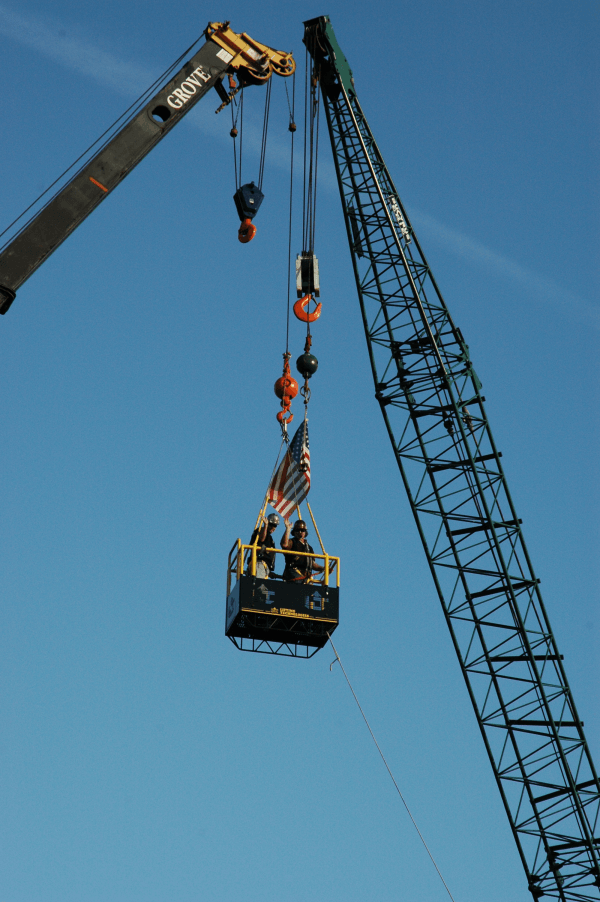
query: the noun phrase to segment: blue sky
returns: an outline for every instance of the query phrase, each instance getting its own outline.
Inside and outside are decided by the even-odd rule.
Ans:
[[[238,243],[229,119],[207,97],[28,281],[1,325],[3,443],[2,818],[0,902],[150,902],[216,900],[441,900],[448,898],[393,789],[329,649],[307,662],[239,653],[223,635],[226,555],[237,536],[249,537],[279,445],[273,384],[280,374],[285,337],[289,139],[283,83],[274,84],[270,140],[257,238],[246,247]],[[303,68],[302,20],[327,13],[354,72],[358,96],[484,387],[487,410],[593,756],[600,758],[598,591],[598,6],[590,2],[381,2],[376,10],[340,3],[230,3],[224,9],[127,1],[92,4],[1,0],[0,11],[4,104],[0,151],[3,180],[0,223],[6,226],[190,44],[209,20],[230,19],[234,29],[295,54]],[[311,400],[312,505],[328,550],[342,557],[341,621],[335,645],[404,795],[457,902],[526,902],[530,897],[375,400],[329,146],[322,140],[316,248],[321,270],[323,314],[314,330],[314,351],[320,362]],[[247,95],[246,176],[257,172],[262,94]],[[292,327],[292,349],[301,352],[301,326]],[[293,250],[300,251],[300,219],[295,217]]]

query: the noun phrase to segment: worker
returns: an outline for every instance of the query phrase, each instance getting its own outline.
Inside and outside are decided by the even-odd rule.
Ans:
[[[315,563],[312,557],[304,556],[315,552],[307,540],[308,531],[305,521],[297,520],[293,527],[289,518],[284,519],[286,530],[280,546],[286,551],[303,552],[303,554],[293,555],[285,555],[286,565],[283,575],[283,579],[289,582],[305,583],[309,581],[313,570],[321,572],[325,568],[321,565]]]
[[[255,529],[250,540],[250,544],[253,545],[257,539],[256,569],[256,576],[260,578],[264,578],[268,579],[274,569],[276,552],[267,550],[276,547],[272,534],[279,525],[280,520],[277,514],[273,513],[266,518],[262,518],[261,525]],[[249,566],[249,572],[251,567],[251,560]]]

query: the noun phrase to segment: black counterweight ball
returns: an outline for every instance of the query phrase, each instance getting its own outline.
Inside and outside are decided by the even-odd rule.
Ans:
[[[296,362],[296,366],[299,373],[306,379],[310,379],[313,374],[318,370],[318,361],[314,355],[306,353],[299,357]]]

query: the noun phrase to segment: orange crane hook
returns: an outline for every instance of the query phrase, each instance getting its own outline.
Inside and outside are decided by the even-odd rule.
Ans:
[[[277,420],[283,427],[292,422],[293,416],[290,409],[292,400],[298,393],[298,383],[291,375],[289,360],[291,355],[287,350],[284,354],[284,360],[283,375],[275,382],[274,389],[276,396],[281,399],[281,406],[282,410],[277,414]]]
[[[300,299],[294,304],[293,309],[295,315],[300,321],[308,323],[314,322],[320,317],[322,310],[322,305],[320,301],[313,313],[307,313],[306,308],[312,298],[311,292]]]
[[[238,240],[242,243],[248,243],[253,239],[256,233],[256,227],[250,219],[246,218],[241,223],[238,232]]]

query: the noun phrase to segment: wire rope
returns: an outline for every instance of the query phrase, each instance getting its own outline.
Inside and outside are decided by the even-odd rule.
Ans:
[[[319,131],[320,115],[320,100],[319,96],[320,90],[320,79],[317,86],[315,102],[316,106],[316,134],[315,138],[314,179],[313,200],[312,221],[311,252],[314,252],[315,240],[316,216],[317,188],[318,162]]]
[[[288,448],[287,453],[290,458],[290,467],[292,475],[293,491],[293,497],[297,508],[299,511],[299,506],[298,497],[299,493],[297,486],[298,475],[295,466],[293,466],[293,461],[289,444],[289,437],[287,437]],[[304,437],[306,437],[306,425],[308,421],[306,404],[305,406],[304,423]]]
[[[315,74],[311,72],[308,86],[307,107],[307,113],[309,125],[308,169],[306,179],[306,213],[303,225],[303,250],[308,253],[314,253],[314,245],[313,241],[314,225],[315,175],[315,113],[319,113],[316,104],[316,90],[315,81],[318,81]],[[306,166],[306,155],[305,157],[305,168]]]
[[[265,494],[265,500],[267,499],[268,493],[278,466],[282,448],[285,443],[289,442],[289,438],[288,438],[287,433],[283,435],[277,455],[275,464],[272,471],[268,484],[267,491]]]
[[[240,125],[240,136],[239,159],[239,173],[240,187],[242,183],[242,162],[243,140],[243,126],[244,104],[244,88],[242,88],[240,94],[240,109],[239,113]]]
[[[318,166],[318,155],[320,112],[320,81],[317,68],[308,66],[308,49],[306,50],[307,62],[305,77],[305,92],[304,123],[305,127],[304,142],[302,233],[302,258],[314,258],[316,222],[316,205]],[[306,326],[307,343],[305,348],[307,354],[311,342],[310,320],[306,319]],[[306,405],[311,394],[307,391],[303,393]]]
[[[285,440],[283,436],[277,455],[276,461],[269,479],[267,487],[255,526],[255,530],[259,529],[261,517],[266,509],[266,506],[268,502],[269,490],[278,466],[282,448]],[[245,552],[244,556],[243,565],[245,566],[248,561],[248,552]],[[258,535],[255,542],[257,544]]]
[[[235,98],[231,105],[231,112],[232,124],[231,135],[233,139],[234,170],[235,186],[236,192],[239,186],[238,184],[237,163],[237,149],[236,145],[237,129],[237,116],[234,117],[234,112]],[[238,107],[238,116],[239,114],[239,105]]]
[[[145,103],[148,96],[159,84],[164,82],[175,68],[194,48],[203,36],[199,36],[116,120],[68,167],[17,217],[0,233],[0,238],[8,232],[34,207],[45,197],[52,188],[64,179],[67,174],[100,143],[99,152],[109,143],[110,137],[100,144],[104,138],[112,133],[123,119],[125,125],[131,120],[141,106]],[[18,235],[30,224],[37,214],[26,221],[16,235]],[[57,191],[44,205],[41,209],[45,209],[57,195]],[[75,173],[73,177],[79,174],[85,166],[81,166]],[[0,249],[1,250],[8,245],[8,240]],[[15,236],[10,240],[14,240]]]
[[[289,206],[288,254],[287,302],[286,321],[286,353],[289,353],[290,304],[291,286],[292,246],[292,224],[293,202],[294,149],[295,125],[295,71],[292,80],[292,103],[290,108],[289,96],[287,87],[287,83],[285,83],[286,94],[290,116],[291,148],[290,179]]]
[[[304,248],[305,237],[304,230],[304,224],[306,220],[306,210],[307,188],[306,182],[307,178],[307,168],[306,164],[307,156],[308,116],[308,95],[309,73],[309,56],[307,47],[305,54],[305,70],[304,101],[304,137],[303,141],[304,147],[303,187],[302,221],[303,225],[302,243]]]
[[[264,172],[266,153],[267,140],[269,120],[272,85],[272,77],[268,82],[266,87],[265,106],[263,121],[263,130],[262,135],[259,168],[258,185],[259,191],[262,191],[262,187]]]
[[[328,638],[334,652],[337,662],[339,663],[347,683],[375,745],[402,802],[418,835],[444,886],[452,902],[456,902],[455,901],[427,844],[404,797],[381,749],[353,688],[337,651],[328,631],[327,634]]]

